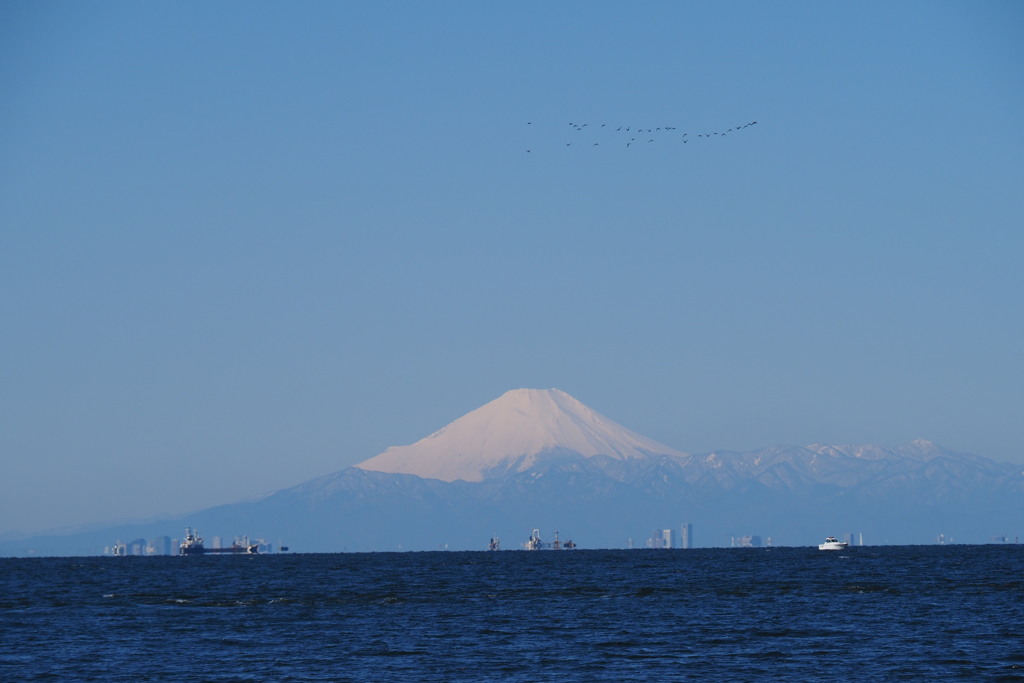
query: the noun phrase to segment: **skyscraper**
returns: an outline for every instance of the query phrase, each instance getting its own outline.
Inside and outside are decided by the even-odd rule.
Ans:
[[[681,524],[680,543],[679,547],[683,549],[690,549],[693,547],[692,524],[688,522]]]

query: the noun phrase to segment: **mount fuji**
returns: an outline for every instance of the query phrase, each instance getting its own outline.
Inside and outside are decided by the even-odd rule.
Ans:
[[[363,470],[399,474],[405,474],[451,482],[456,481],[479,482],[530,470],[546,462],[581,460],[601,456],[621,461],[640,460],[660,455],[685,459],[686,454],[635,433],[595,412],[565,392],[558,390],[517,389],[511,391],[456,420],[447,426],[412,445],[395,447],[354,466]]]
[[[0,543],[0,555],[44,554],[96,554],[116,540],[179,535],[186,525],[199,528],[206,536],[249,534],[305,552],[462,549],[484,549],[492,536],[504,538],[506,548],[517,548],[536,527],[550,540],[556,529],[583,548],[643,547],[649,538],[664,538],[663,531],[691,523],[697,546],[729,546],[735,538],[758,536],[779,545],[813,545],[827,535],[858,534],[868,544],[932,543],[938,539],[975,543],[1017,537],[1024,529],[1024,475],[1021,466],[951,451],[923,439],[899,447],[823,445],[777,446],[741,453],[719,451],[693,456],[628,430],[560,390],[515,389],[411,445],[393,447],[358,464],[255,499],[143,524],[113,526]]]

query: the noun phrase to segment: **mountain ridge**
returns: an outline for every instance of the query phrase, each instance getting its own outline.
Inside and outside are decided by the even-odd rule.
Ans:
[[[115,540],[179,534],[185,526],[200,527],[207,536],[244,534],[280,540],[299,551],[481,549],[490,535],[524,539],[530,529],[559,530],[585,548],[626,547],[650,533],[692,522],[703,546],[728,546],[736,536],[760,535],[782,545],[811,545],[826,535],[858,531],[872,543],[931,543],[938,536],[976,543],[1024,532],[1024,474],[1022,466],[949,450],[921,438],[896,447],[873,445],[780,445],[744,452],[717,451],[693,455],[667,447],[616,424],[558,389],[510,391],[410,446],[392,448],[363,462],[256,498],[151,522],[98,528],[64,536],[49,534],[0,542],[0,554],[95,554]],[[446,459],[450,447],[455,466],[443,473],[452,480],[416,473]],[[368,465],[413,469],[386,473]]]

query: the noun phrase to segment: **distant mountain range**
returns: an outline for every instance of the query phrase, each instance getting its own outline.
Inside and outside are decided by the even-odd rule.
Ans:
[[[692,523],[695,546],[729,546],[736,538],[755,536],[778,545],[812,545],[827,535],[849,535],[868,544],[932,543],[941,535],[946,541],[979,543],[1017,535],[1024,526],[1024,467],[944,449],[924,439],[891,449],[878,446],[777,446],[744,453],[720,452],[692,456],[648,439],[598,414],[561,390],[517,389],[507,393],[414,444],[392,448],[357,465],[251,501],[223,505],[172,519],[0,543],[0,554],[97,554],[116,540],[182,535],[185,524],[230,538],[244,533],[306,552],[460,549],[485,549],[491,536],[501,537],[504,548],[520,547],[535,527],[549,541],[556,531],[582,548],[642,547],[663,529],[671,529],[676,540],[682,523]]]

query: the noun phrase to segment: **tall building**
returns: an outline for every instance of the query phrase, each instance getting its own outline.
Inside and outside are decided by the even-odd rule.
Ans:
[[[689,549],[693,548],[692,524],[687,522],[681,525],[680,539],[680,543],[679,547],[683,549]]]
[[[672,529],[664,529],[662,532],[662,548],[666,549],[670,549],[673,547],[672,542]]]
[[[170,537],[166,536],[159,536],[151,540],[146,548],[146,554],[162,556],[170,555],[171,541]]]

